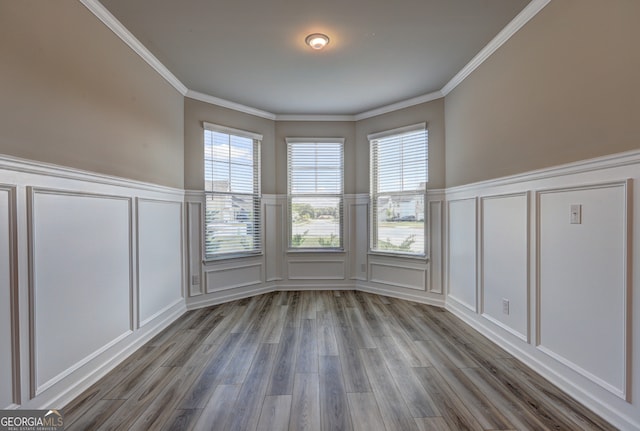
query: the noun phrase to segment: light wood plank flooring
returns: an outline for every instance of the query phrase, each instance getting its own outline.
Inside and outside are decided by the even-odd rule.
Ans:
[[[615,429],[449,313],[438,308],[360,292],[276,292],[187,313],[64,408],[67,430],[361,430],[365,431],[388,430],[606,430]]]

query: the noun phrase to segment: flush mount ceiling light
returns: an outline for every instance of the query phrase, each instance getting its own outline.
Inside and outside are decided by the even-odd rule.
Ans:
[[[305,43],[315,50],[320,50],[324,48],[329,42],[329,37],[323,34],[319,33],[309,34],[305,39]]]

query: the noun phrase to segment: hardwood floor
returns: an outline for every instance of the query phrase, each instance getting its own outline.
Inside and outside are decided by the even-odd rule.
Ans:
[[[276,292],[187,313],[64,408],[67,430],[355,430],[359,431],[396,430],[611,430],[615,429],[449,313],[438,308],[360,292]]]

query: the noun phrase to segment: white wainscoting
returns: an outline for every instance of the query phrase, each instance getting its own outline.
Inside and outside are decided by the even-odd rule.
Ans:
[[[203,206],[202,202],[189,202],[187,204],[187,224],[188,264],[188,292],[189,296],[197,296],[203,294],[202,270],[203,248],[203,235],[202,231],[203,223]]]
[[[358,196],[356,202],[350,204],[349,209],[349,224],[351,235],[350,246],[350,277],[352,280],[367,281],[368,245],[369,221],[369,212],[368,196]]]
[[[422,291],[427,291],[428,268],[423,264],[412,265],[404,261],[400,262],[384,262],[372,257],[370,265],[370,281],[391,286],[417,290]]]
[[[288,267],[288,280],[345,280],[345,259],[327,258],[323,256],[311,257],[312,256],[291,258],[287,259]]]
[[[183,251],[182,224],[183,205],[181,201],[168,201],[137,198],[137,223],[138,241],[137,245],[138,271],[138,326],[142,327],[172,307],[183,302],[182,282],[183,278]]]
[[[476,209],[477,205],[475,198],[452,200],[448,201],[448,278],[448,298],[455,300],[472,311],[477,311],[477,235],[476,231],[477,221]]]
[[[284,278],[283,260],[285,241],[285,210],[286,200],[282,197],[271,195],[267,196],[263,196],[263,220],[265,260],[266,279],[266,283],[277,282]]]
[[[437,294],[442,294],[443,282],[443,264],[444,260],[443,237],[443,199],[436,200],[428,199],[429,216],[428,223],[430,229],[429,232],[428,251],[430,275],[429,286],[429,292]]]
[[[529,251],[529,193],[486,196],[481,198],[481,279],[480,312],[488,319],[499,325],[525,341],[529,341],[529,275],[528,271]],[[508,302],[505,310],[504,301]]]
[[[262,284],[262,262],[253,262],[252,259],[247,262],[227,264],[227,263],[216,265],[214,267],[205,269],[205,284],[207,293],[213,293],[231,289],[235,289],[243,287],[258,286]]]
[[[131,222],[132,202],[129,198],[33,188],[31,194],[31,272],[32,362],[32,396],[37,395],[65,377],[127,335],[132,331],[132,265]]]
[[[0,406],[11,408],[60,408],[186,311],[183,297],[183,209],[184,191],[0,155],[0,308],[0,341],[3,346],[0,364]],[[146,324],[144,328],[138,328],[138,320]]]
[[[627,306],[628,290],[627,267],[629,255],[627,226],[628,220],[627,181],[578,187],[560,188],[537,192],[538,212],[538,245],[540,257],[538,267],[538,324],[537,343],[540,349],[621,397],[626,399],[627,343]],[[580,224],[571,224],[570,213],[572,205],[581,205]]]
[[[640,430],[640,397],[631,395],[640,393],[640,294],[640,262],[637,258],[640,239],[640,151],[612,155],[446,190],[448,224],[446,233],[448,294],[445,307],[622,430]],[[572,223],[571,213],[577,204],[580,212],[577,223]],[[509,300],[509,314],[503,313],[502,299]],[[477,294],[480,309],[472,307]],[[475,283],[476,263],[479,283]],[[475,248],[476,225],[478,244]],[[476,220],[476,200],[479,208]]]
[[[10,407],[19,403],[18,391],[19,387],[17,368],[18,364],[17,328],[17,312],[16,303],[17,299],[15,271],[15,261],[13,257],[15,253],[15,230],[14,226],[15,208],[15,187],[0,185],[0,347],[0,397],[0,409]]]

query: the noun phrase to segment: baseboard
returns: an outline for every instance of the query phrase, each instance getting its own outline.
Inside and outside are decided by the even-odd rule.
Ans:
[[[469,310],[456,302],[446,301],[444,308],[458,318],[522,362],[528,367],[558,387],[567,394],[582,404],[587,408],[621,430],[640,430],[640,424],[634,421],[607,404],[594,398],[590,393],[580,388],[564,376],[529,354],[516,344],[501,335],[483,322],[468,316]]]

